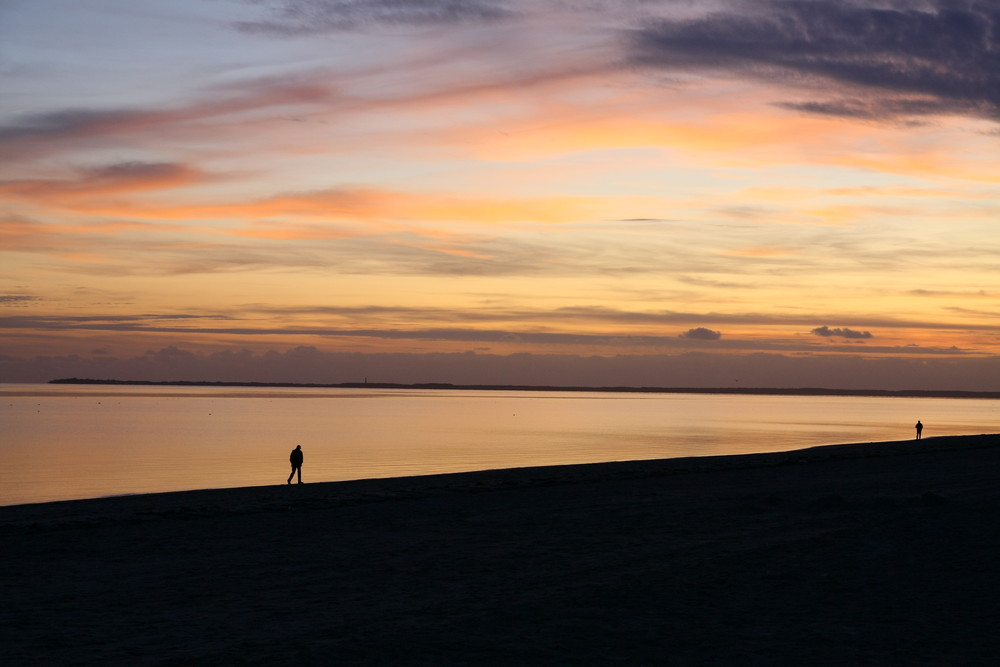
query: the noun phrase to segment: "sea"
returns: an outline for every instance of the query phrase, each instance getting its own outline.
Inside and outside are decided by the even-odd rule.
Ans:
[[[300,444],[304,453],[303,478],[306,483],[566,464],[773,452],[830,444],[913,439],[916,420],[924,423],[924,437],[1000,432],[1000,399],[499,390],[180,386],[59,385],[0,384],[0,505],[7,505],[181,490],[286,484],[289,451]]]

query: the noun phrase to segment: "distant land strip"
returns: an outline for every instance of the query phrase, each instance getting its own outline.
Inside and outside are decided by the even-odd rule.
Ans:
[[[291,388],[340,388],[444,390],[596,392],[647,393],[771,395],[842,396],[1000,399],[1000,392],[932,390],[864,390],[817,388],[755,388],[751,387],[709,388],[675,387],[630,387],[622,386],[600,387],[568,386],[426,383],[411,384],[380,382],[308,383],[199,381],[154,381],[72,378],[50,380],[49,384],[153,386],[238,387]]]

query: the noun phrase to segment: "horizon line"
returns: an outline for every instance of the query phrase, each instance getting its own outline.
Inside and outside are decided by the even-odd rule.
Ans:
[[[534,391],[649,393],[788,395],[845,396],[953,398],[975,398],[1000,399],[1000,391],[839,389],[818,387],[718,387],[704,388],[696,387],[598,386],[497,384],[459,384],[440,382],[415,383],[375,382],[357,382],[323,383],[231,381],[196,381],[186,380],[162,381],[78,378],[51,379],[47,384],[78,384],[140,386],[180,386],[344,388],[436,390]]]

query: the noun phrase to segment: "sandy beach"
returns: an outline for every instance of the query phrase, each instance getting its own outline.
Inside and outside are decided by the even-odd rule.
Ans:
[[[1,507],[0,662],[6,665],[340,664],[349,665],[993,665],[1000,653],[1000,435],[987,435],[820,447],[788,453],[532,468],[396,479],[200,491]]]

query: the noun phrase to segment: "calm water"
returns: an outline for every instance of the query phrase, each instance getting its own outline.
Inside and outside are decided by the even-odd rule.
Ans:
[[[1000,400],[959,399],[533,392],[224,388],[116,387],[0,384],[0,505],[134,493],[285,483],[288,452],[299,443],[305,453],[304,480],[313,482],[556,464],[778,451],[823,444],[911,439],[915,421],[922,419],[927,436],[1000,432]]]

